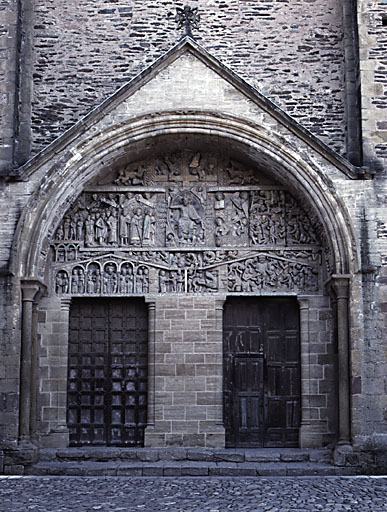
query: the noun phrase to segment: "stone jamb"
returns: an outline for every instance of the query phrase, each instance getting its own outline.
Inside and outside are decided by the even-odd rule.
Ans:
[[[216,420],[216,422],[223,431],[224,438],[225,441],[225,436],[224,417],[223,394],[224,393],[223,386],[224,386],[223,381],[224,361],[223,363],[224,358],[223,337],[223,323],[224,305],[226,301],[227,297],[216,297],[215,306],[216,330],[220,330],[222,333],[222,371],[221,388],[222,402],[219,408],[220,412],[219,416]],[[224,446],[225,442],[224,440]]]
[[[300,347],[301,369],[301,421],[299,435],[299,444],[301,448],[316,446],[311,438],[310,425],[309,397],[310,393],[310,369],[309,346],[310,341],[309,334],[309,300],[305,297],[299,296],[298,300],[300,315]],[[309,363],[304,363],[306,358]]]
[[[144,434],[144,446],[148,446],[152,444],[148,440],[149,434],[152,434],[155,428],[155,393],[156,389],[155,378],[155,354],[156,332],[156,302],[155,298],[145,296],[145,300],[148,310],[148,378],[147,409],[147,425]]]

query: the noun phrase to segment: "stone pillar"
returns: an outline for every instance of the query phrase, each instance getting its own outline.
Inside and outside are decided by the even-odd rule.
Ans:
[[[350,446],[350,441],[351,437],[350,430],[350,383],[349,360],[349,313],[348,309],[349,291],[349,275],[333,275],[331,283],[336,295],[337,303],[337,331],[338,353],[338,371],[339,379],[338,383],[339,405],[339,435],[338,446]]]
[[[69,326],[69,321],[71,302],[71,298],[61,299],[60,323],[58,335],[62,341],[62,346],[66,348],[66,356],[62,355],[62,360],[57,377],[57,385],[53,388],[51,397],[52,405],[56,407],[57,411],[56,417],[50,423],[50,442],[53,447],[68,447],[69,435],[67,424],[67,382],[68,360]]]
[[[147,434],[154,430],[155,424],[155,347],[156,325],[156,305],[155,300],[146,300],[148,308],[148,385],[147,392],[148,390],[147,403],[147,426],[145,430],[145,435],[144,444],[146,447],[149,443],[147,441]]]
[[[46,287],[40,281],[32,279],[25,279],[21,281],[22,301],[22,320],[21,343],[20,385],[19,423],[19,444],[31,444],[31,409],[32,405],[31,392],[35,383],[33,379],[34,372],[32,368],[33,360],[33,334],[34,330],[33,325],[33,310],[34,302],[41,290]]]

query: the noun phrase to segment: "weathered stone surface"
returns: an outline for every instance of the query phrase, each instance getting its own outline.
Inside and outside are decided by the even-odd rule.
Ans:
[[[340,7],[334,0],[326,1],[322,12],[318,2],[279,3],[267,2],[263,4],[250,0],[241,5],[235,0],[231,0],[225,9],[219,1],[199,6],[201,18],[200,28],[194,34],[198,41],[224,63],[257,87],[296,119],[329,142],[334,149],[343,152],[344,130],[344,101],[342,85],[343,79],[342,20]],[[42,147],[98,104],[124,82],[130,79],[172,46],[181,37],[169,12],[175,14],[175,3],[170,0],[162,3],[135,1],[118,8],[114,1],[84,1],[74,6],[58,1],[50,3],[40,0],[36,5],[35,37],[36,57],[34,68],[34,91],[33,134],[35,151]],[[56,93],[54,101],[50,92],[53,83]]]

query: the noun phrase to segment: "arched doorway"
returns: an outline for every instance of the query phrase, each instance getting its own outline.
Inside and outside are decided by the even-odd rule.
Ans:
[[[98,172],[92,171],[90,162],[73,180],[83,180],[83,187],[62,187],[62,195],[56,192],[41,207],[46,210],[56,196],[61,205],[40,218],[48,224],[44,237],[42,223],[32,230],[34,241],[23,262],[24,268],[35,269],[47,281],[48,295],[40,301],[39,309],[46,312],[45,325],[51,310],[61,311],[61,328],[67,327],[71,301],[75,299],[145,297],[149,307],[148,424],[145,434],[146,445],[167,444],[202,445],[215,438],[218,446],[224,444],[223,419],[223,391],[221,381],[223,362],[221,322],[223,316],[221,304],[229,297],[291,297],[300,303],[301,399],[301,445],[321,446],[336,436],[335,416],[336,400],[334,393],[334,332],[330,299],[323,284],[335,268],[346,268],[346,255],[336,249],[345,242],[345,237],[332,238],[340,223],[340,215],[335,217],[336,224],[331,224],[333,211],[320,218],[319,211],[333,198],[316,197],[317,206],[306,200],[308,190],[296,185],[296,171],[284,180],[284,167],[263,153],[259,162],[238,141],[231,145],[195,136],[164,136],[141,150],[122,152],[100,162]],[[44,422],[44,405],[37,405],[37,413],[52,439],[56,427],[66,439],[66,408],[58,407],[57,422]],[[313,369],[310,348],[315,344],[324,345],[322,356]],[[60,366],[60,387],[67,386],[67,359],[64,372],[64,357]],[[177,354],[183,343],[190,343],[188,352]],[[187,308],[199,309],[205,317],[190,313]],[[42,247],[49,257],[45,259],[36,247]],[[306,163],[299,173],[306,180]],[[324,328],[313,324],[315,318],[324,323]],[[166,313],[171,304],[177,304],[173,313]],[[193,391],[195,403],[186,403]],[[183,382],[185,394],[177,398]],[[215,320],[210,316],[215,309]],[[317,407],[318,418],[313,416]]]

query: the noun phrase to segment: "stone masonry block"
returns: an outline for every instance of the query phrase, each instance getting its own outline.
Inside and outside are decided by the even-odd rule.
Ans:
[[[194,404],[196,401],[196,393],[192,391],[193,392],[178,391],[180,392],[173,392],[172,397],[172,401],[173,405],[186,406],[188,405],[186,404]]]
[[[217,403],[222,400],[222,393],[218,392],[211,392],[207,391],[205,392],[198,392],[197,395],[197,404],[200,405],[213,405]]]
[[[206,407],[197,405],[195,406],[189,406],[185,407],[186,411],[185,419],[189,421],[192,420],[207,420],[207,411]]]
[[[201,376],[198,376],[194,377],[186,377],[184,380],[184,387],[185,391],[204,391],[206,388],[206,381],[205,377]]]
[[[186,364],[199,363],[204,363],[205,361],[205,355],[203,354],[184,354],[184,361]]]
[[[218,364],[200,364],[196,365],[196,375],[199,376],[207,376],[222,375],[222,371],[223,369],[222,365]]]
[[[184,330],[183,333],[183,340],[184,342],[188,342],[195,343],[195,347],[198,342],[205,342],[206,340],[206,334],[205,332],[201,332],[199,328],[198,330]]]

